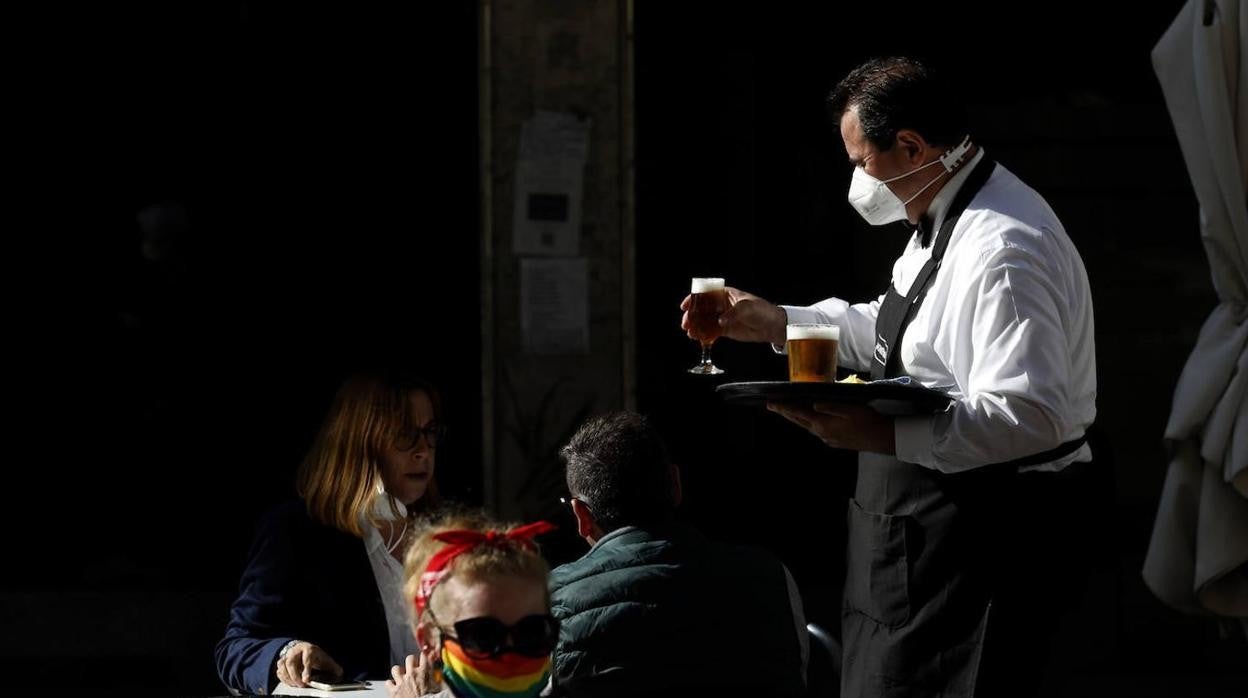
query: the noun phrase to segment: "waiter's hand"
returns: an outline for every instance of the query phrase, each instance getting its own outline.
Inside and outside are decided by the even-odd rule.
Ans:
[[[783,309],[759,297],[732,287],[725,287],[729,305],[728,309],[722,314],[719,321],[723,331],[723,336],[739,341],[766,342],[777,344],[785,344],[787,316]],[[686,296],[681,303],[680,307],[683,312],[681,323],[681,328],[689,333],[688,311],[691,300],[691,296]]]
[[[835,448],[895,455],[896,448],[893,417],[882,415],[866,407],[815,403],[811,409],[769,402],[768,409],[781,415],[790,421],[808,430],[830,447]]]

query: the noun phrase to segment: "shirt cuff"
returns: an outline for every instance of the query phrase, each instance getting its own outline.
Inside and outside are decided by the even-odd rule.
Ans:
[[[816,324],[822,322],[818,313],[812,309],[804,307],[780,305],[779,307],[786,313],[786,328],[788,324]],[[787,354],[787,342],[784,344],[772,344],[773,351],[778,354]]]
[[[935,458],[933,454],[934,434],[934,418],[929,416],[895,417],[895,445],[896,457],[901,461],[929,467],[935,467]]]

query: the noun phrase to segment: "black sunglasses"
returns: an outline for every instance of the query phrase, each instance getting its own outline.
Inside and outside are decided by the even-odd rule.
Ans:
[[[409,429],[399,434],[395,441],[395,448],[401,451],[408,451],[414,449],[423,435],[430,449],[435,449],[446,435],[446,427],[438,423],[432,423],[422,428]]]
[[[455,635],[450,637],[459,643],[469,657],[476,659],[495,658],[508,650],[527,657],[542,657],[551,654],[558,640],[559,621],[549,614],[527,616],[509,627],[496,618],[487,616],[462,620],[453,624]]]

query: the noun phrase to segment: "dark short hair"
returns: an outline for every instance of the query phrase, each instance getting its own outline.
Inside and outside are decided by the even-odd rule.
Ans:
[[[837,125],[847,109],[856,108],[865,137],[878,149],[883,151],[890,150],[900,129],[909,129],[918,133],[933,146],[956,147],[968,133],[969,129],[962,97],[932,69],[915,59],[904,57],[874,58],[857,67],[838,83],[829,95],[827,103],[829,114]]]
[[[600,528],[605,532],[629,525],[644,526],[666,523],[674,517],[676,506],[676,486],[667,450],[657,432],[644,416],[632,412],[617,412],[589,419],[560,451],[567,465],[567,485],[572,495],[585,503],[593,513]]]

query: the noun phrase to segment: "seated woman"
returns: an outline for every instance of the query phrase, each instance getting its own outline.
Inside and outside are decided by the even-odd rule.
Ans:
[[[505,531],[490,528],[478,521],[459,519],[430,529],[414,543],[405,560],[406,596],[413,602],[412,629],[421,651],[390,671],[393,677],[387,684],[391,697],[431,696],[464,698],[513,696],[524,697],[537,696],[548,684],[552,651],[558,638],[558,624],[551,614],[548,587],[548,567],[533,543],[533,537],[554,529],[552,525],[540,522]]]
[[[402,593],[403,572],[401,562],[412,520],[438,502],[434,477],[436,449],[444,433],[438,393],[422,379],[396,374],[361,374],[348,379],[340,389],[296,478],[299,498],[266,514],[259,526],[223,638],[214,649],[218,674],[227,687],[246,693],[271,693],[279,682],[302,688],[318,673],[338,678],[383,677],[390,666],[416,650]]]

